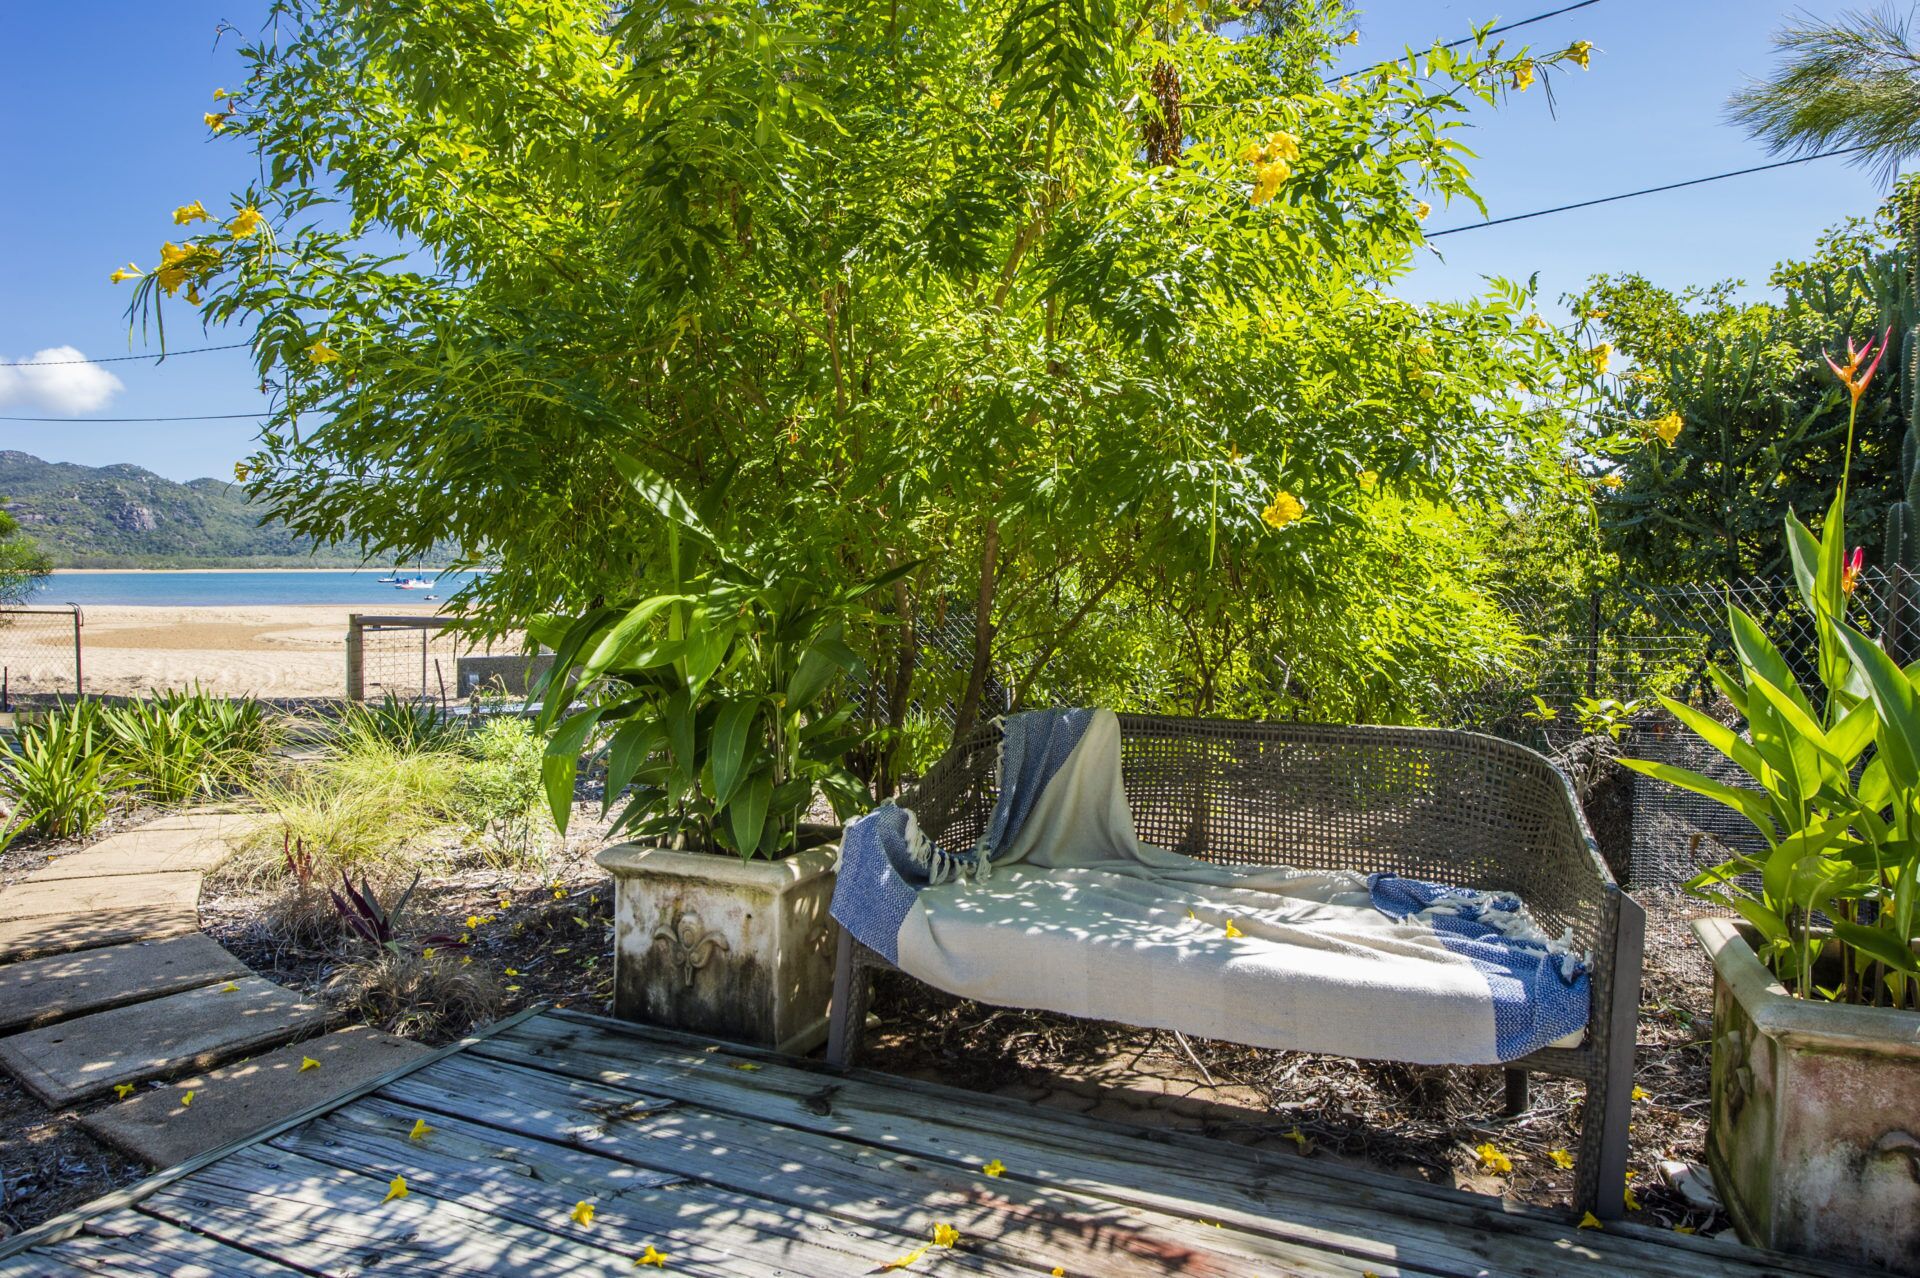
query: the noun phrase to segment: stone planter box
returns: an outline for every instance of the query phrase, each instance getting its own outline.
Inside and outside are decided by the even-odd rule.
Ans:
[[[1920,1013],[1793,999],[1766,969],[1735,919],[1696,919],[1693,929],[1713,959],[1715,975],[1712,1095],[1707,1156],[1718,1190],[1742,1238],[1750,1244],[1831,1260],[1878,1266],[1900,1275],[1920,1275]]]
[[[838,845],[814,847],[775,861],[743,861],[730,854],[690,853],[624,843],[601,851],[595,859],[614,878],[615,936],[615,1016],[800,1054],[825,1039],[836,933],[828,911]]]

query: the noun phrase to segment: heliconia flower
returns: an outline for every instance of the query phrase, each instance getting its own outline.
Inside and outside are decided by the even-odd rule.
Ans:
[[[297,1072],[304,1072],[321,1067],[321,1062],[316,1059],[309,1056],[303,1056],[302,1060]]]
[[[144,273],[134,264],[130,262],[126,267],[114,270],[109,277],[112,282],[117,284],[126,280],[141,278]]]
[[[933,1245],[944,1248],[951,1248],[958,1244],[960,1237],[959,1231],[949,1223],[936,1223],[933,1233]]]
[[[388,1191],[382,1201],[383,1203],[408,1197],[409,1191],[404,1175],[396,1175],[391,1181]]]
[[[1474,1150],[1481,1166],[1485,1171],[1505,1174],[1512,1172],[1513,1166],[1510,1157],[1491,1142],[1481,1144]]]
[[[1590,41],[1580,40],[1575,42],[1568,48],[1567,53],[1568,58],[1584,70],[1589,69],[1591,52],[1593,47]]]
[[[649,1266],[665,1269],[669,1258],[666,1253],[659,1252],[653,1245],[649,1244],[645,1249],[643,1254],[633,1262],[634,1267]]]
[[[409,1132],[409,1140],[417,1141],[422,1139],[434,1130],[423,1118],[417,1118],[415,1123]]]
[[[570,1214],[570,1219],[575,1223],[585,1226],[591,1226],[595,1212],[595,1207],[590,1201],[582,1200],[575,1205]]]
[[[991,1178],[997,1178],[1003,1175],[1006,1169],[1004,1163],[997,1158],[983,1165],[981,1169],[984,1174]]]
[[[1864,567],[1864,547],[1856,547],[1844,565],[1842,573],[1841,588],[1844,595],[1851,595],[1855,591],[1859,577]]]
[[[248,238],[258,233],[265,226],[265,217],[252,205],[247,205],[237,210],[227,228],[234,239]]]
[[[1848,389],[1855,405],[1865,392],[1886,350],[1890,337],[1890,327],[1877,339],[1869,339],[1865,345],[1856,350],[1853,340],[1848,338],[1848,360],[1844,366],[1838,363],[1823,349],[1823,354],[1830,368]],[[1870,354],[1872,358],[1863,372],[1859,367]]]

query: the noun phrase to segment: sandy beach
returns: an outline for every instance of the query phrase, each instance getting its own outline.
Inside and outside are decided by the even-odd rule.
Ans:
[[[99,605],[85,608],[82,641],[85,691],[104,694],[137,694],[160,688],[185,688],[197,683],[217,695],[279,697],[344,696],[348,613],[371,610],[340,605],[209,607]],[[23,621],[0,631],[0,657],[13,690],[72,692],[73,638],[70,625],[26,625]],[[421,645],[417,632],[395,631],[370,636],[367,646],[367,693],[377,697],[387,686],[412,696],[420,685]],[[426,664],[429,686],[438,682],[434,660],[452,655],[452,641],[443,639],[431,643]],[[432,605],[382,606],[384,615],[433,615]],[[448,685],[454,680],[450,661],[441,660]]]

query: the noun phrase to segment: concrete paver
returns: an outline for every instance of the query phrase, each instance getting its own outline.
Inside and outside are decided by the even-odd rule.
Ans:
[[[430,1050],[419,1044],[360,1025],[140,1093],[84,1116],[81,1123],[96,1136],[159,1167],[172,1165],[245,1136],[390,1071]],[[189,1090],[193,1095],[191,1106],[180,1103]],[[316,1067],[300,1068],[309,1059],[319,1062]]]
[[[249,969],[211,938],[197,933],[170,939],[129,943],[0,966],[0,1032],[33,1027],[218,982],[222,983],[250,975]]]
[[[296,992],[250,975],[232,983],[189,990],[20,1033],[0,1041],[0,1063],[47,1105],[59,1107],[107,1093],[116,1086],[203,1068],[323,1031],[334,1015],[327,1006],[305,1000]]]

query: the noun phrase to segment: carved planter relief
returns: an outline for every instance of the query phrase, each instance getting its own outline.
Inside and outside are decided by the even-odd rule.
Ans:
[[[741,862],[737,857],[680,852],[628,844],[605,849],[596,859],[615,879],[615,1016],[795,1052],[808,1050],[823,1037],[831,987],[833,927],[828,912],[836,848],[816,848],[776,861]]]
[[[1920,1121],[1920,1014],[1794,999],[1767,972],[1733,919],[1700,919],[1693,926],[1715,965],[1714,1047],[1708,1157],[1719,1193],[1744,1240],[1755,1245],[1920,1277]]]

